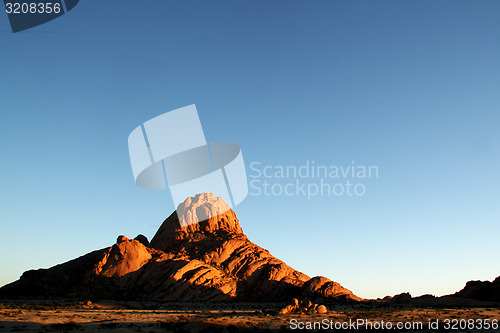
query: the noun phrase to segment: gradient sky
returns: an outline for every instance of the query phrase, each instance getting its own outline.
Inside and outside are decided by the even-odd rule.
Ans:
[[[69,14],[28,31],[12,34],[6,15],[0,12],[0,110],[1,114],[0,149],[0,286],[15,280],[27,269],[48,267],[113,244],[120,233],[132,238],[141,233],[151,238],[163,220],[175,209],[168,191],[143,190],[135,185],[129,162],[127,136],[136,126],[166,111],[196,103],[207,140],[239,143],[248,172],[250,164],[299,166],[310,160],[322,165],[378,165],[380,178],[367,180],[365,196],[278,197],[250,196],[234,209],[248,238],[308,276],[322,275],[339,282],[359,296],[374,298],[410,291],[414,297],[426,293],[441,295],[458,291],[471,279],[491,280],[500,274],[500,209],[500,1],[157,1],[128,0],[82,1]]]

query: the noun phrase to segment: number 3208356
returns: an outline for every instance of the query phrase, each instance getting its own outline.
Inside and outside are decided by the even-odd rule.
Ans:
[[[61,4],[59,3],[42,2],[38,3],[34,2],[26,3],[15,2],[13,3],[5,3],[6,9],[6,13],[9,14],[50,14],[54,13],[57,14],[61,12]]]

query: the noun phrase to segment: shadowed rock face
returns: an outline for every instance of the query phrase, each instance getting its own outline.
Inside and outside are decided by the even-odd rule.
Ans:
[[[493,282],[487,281],[469,281],[463,289],[455,294],[455,296],[472,299],[486,301],[491,301],[500,302],[500,275]]]
[[[500,277],[497,277],[493,282],[487,281],[469,281],[462,290],[453,294],[437,297],[431,294],[427,294],[416,297],[412,297],[408,292],[399,294],[392,297],[388,295],[379,301],[386,303],[391,306],[398,306],[402,305],[409,306],[430,307],[428,306],[437,307],[498,307],[500,304]]]
[[[132,240],[122,236],[118,237],[117,244],[52,268],[26,272],[19,280],[0,289],[0,297],[45,296],[74,297],[91,297],[99,299],[130,299],[150,301],[225,301],[235,299],[265,301],[288,300],[294,297],[318,298],[333,300],[352,301],[361,300],[339,284],[323,277],[310,278],[306,275],[290,267],[264,249],[251,242],[244,234],[234,213],[221,198],[217,198],[210,194],[204,193],[188,199],[177,208],[183,217],[180,222],[175,211],[165,220],[150,243],[141,235]],[[214,216],[198,223],[190,222],[207,216]]]

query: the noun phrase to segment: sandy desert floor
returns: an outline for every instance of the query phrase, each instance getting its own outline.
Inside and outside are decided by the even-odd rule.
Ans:
[[[164,304],[154,303],[145,304],[133,303],[101,302],[96,304],[88,302],[46,301],[0,301],[0,332],[162,332],[252,332],[256,331],[273,332],[312,328],[321,331],[343,327],[342,331],[364,331],[367,327],[377,331],[434,332],[440,331],[469,332],[499,332],[500,308],[422,308],[355,305],[327,305],[328,314],[296,314],[278,315],[277,311],[285,305],[284,303],[228,303],[220,304],[168,303]]]

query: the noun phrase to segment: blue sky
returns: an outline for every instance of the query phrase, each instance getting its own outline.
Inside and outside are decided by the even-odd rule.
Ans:
[[[301,165],[310,160],[319,165],[377,165],[380,177],[366,180],[366,194],[353,197],[250,196],[235,209],[245,233],[256,243],[308,276],[322,275],[339,282],[361,297],[382,297],[408,291],[415,295],[427,293],[441,295],[457,291],[470,279],[492,279],[499,275],[500,177],[498,173],[500,132],[500,3],[493,1],[303,1],[168,1],[110,0],[97,3],[82,0],[71,12],[47,24],[16,34],[11,33],[6,14],[0,16],[0,40],[2,50],[0,72],[1,151],[0,196],[0,268],[0,285],[16,280],[25,270],[51,266],[112,244],[120,233],[134,238],[140,232],[151,238],[163,220],[175,209],[168,191],[143,190],[133,183],[126,138],[137,125],[167,111],[195,103],[208,141],[228,141],[240,144],[247,169],[252,161],[267,165]]]

